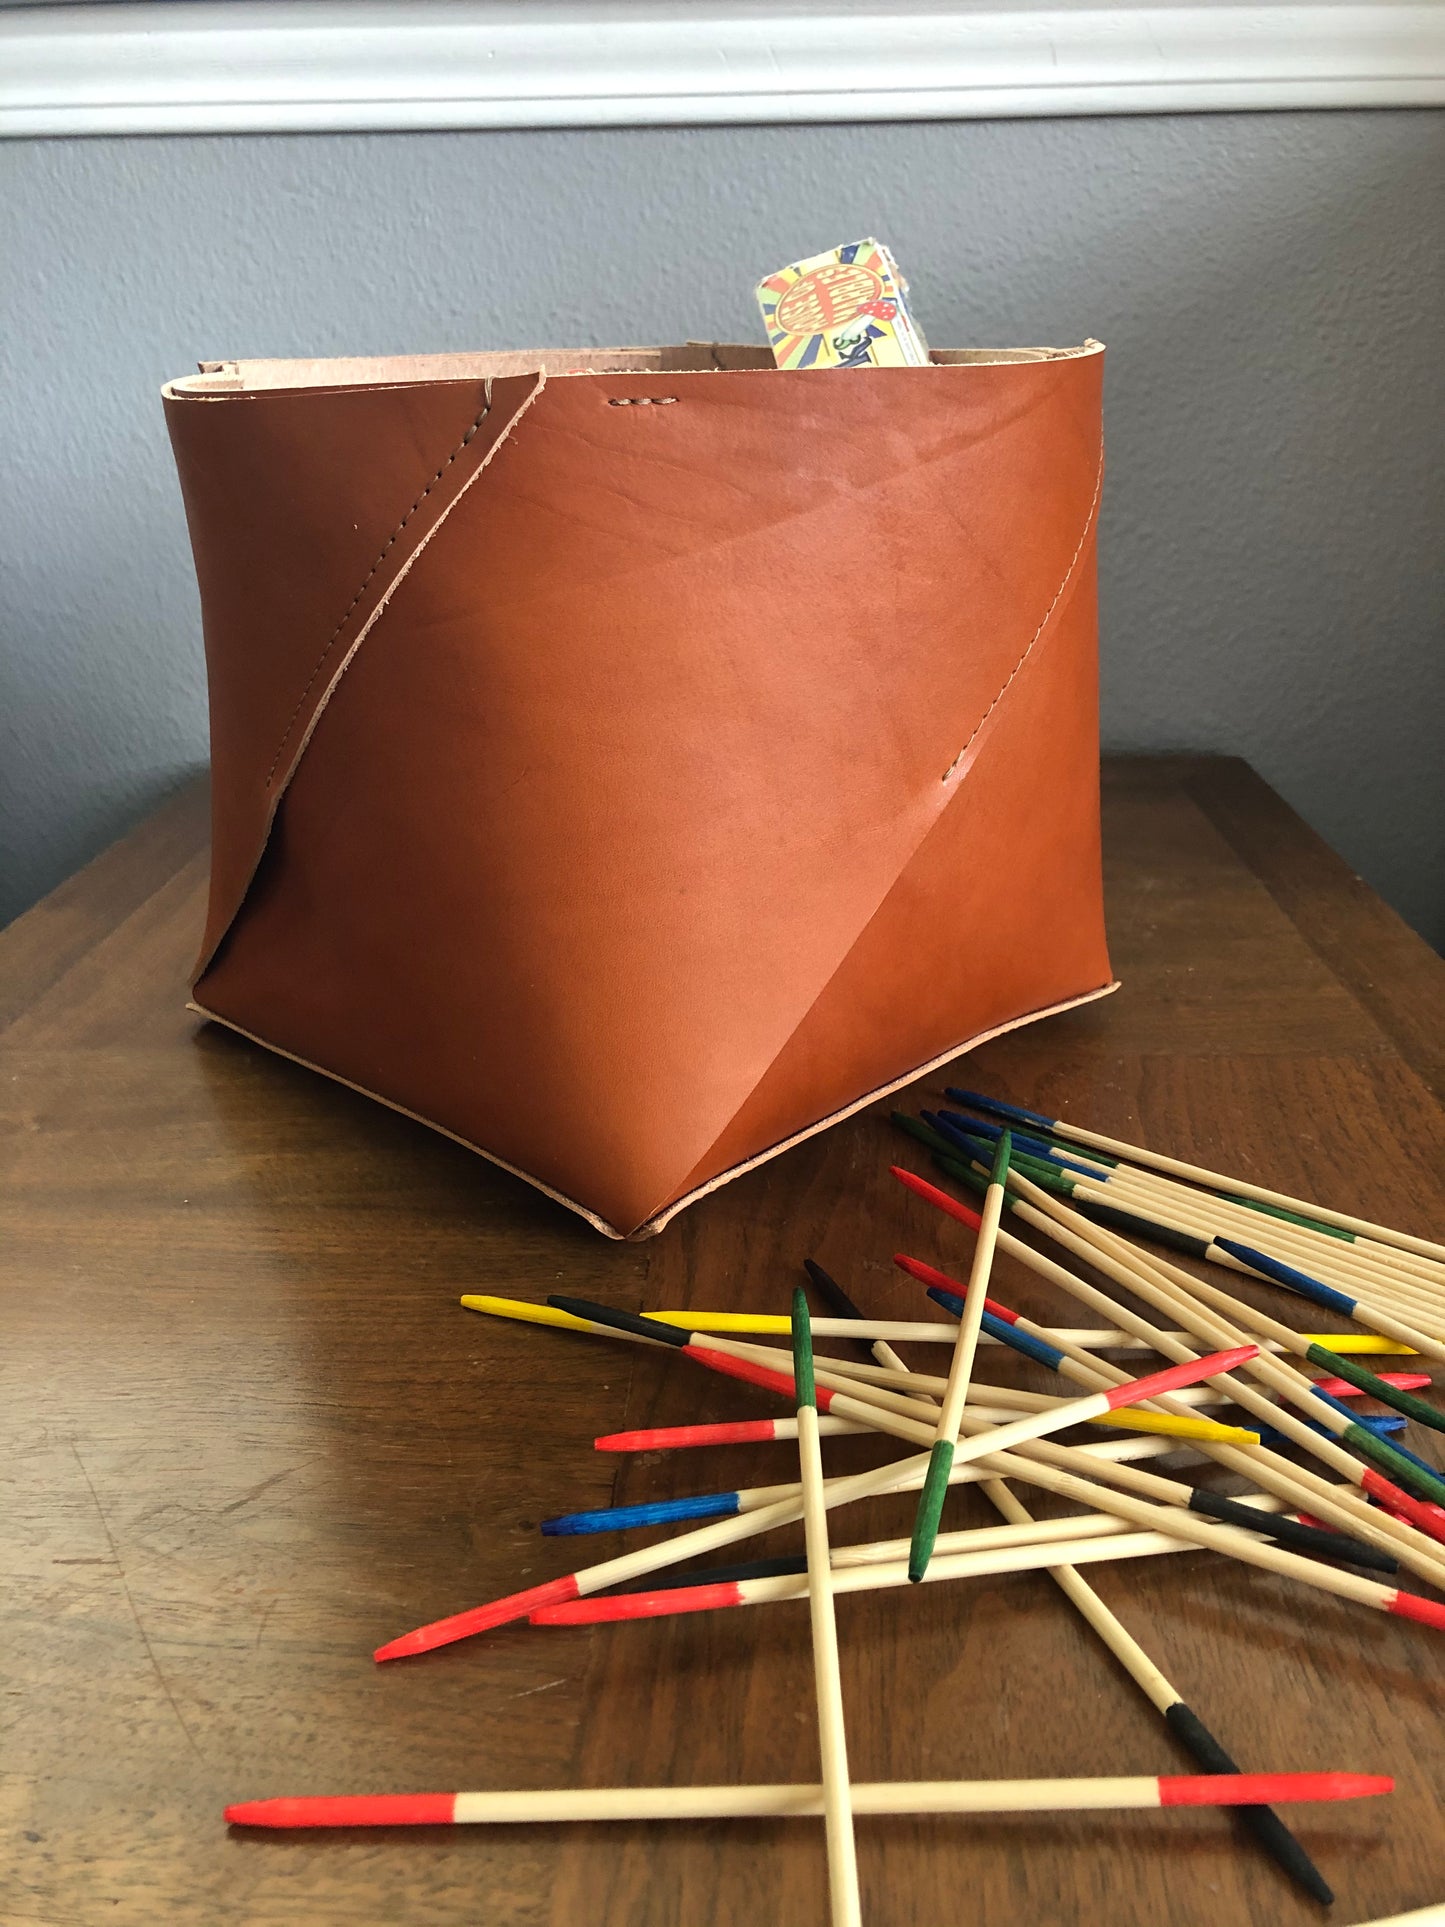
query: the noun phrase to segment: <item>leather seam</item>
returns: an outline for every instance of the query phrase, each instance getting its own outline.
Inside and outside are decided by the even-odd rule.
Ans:
[[[1104,467],[1103,449],[1101,444],[1093,492],[1082,532],[1064,575],[1040,623],[993,699],[942,777],[942,783],[947,784],[960,766],[972,745],[1024,666],[1052,617],[1069,584],[1094,524],[1100,500]]]
[[[546,387],[546,377],[540,375],[499,436],[438,517],[405,556],[392,583],[384,591],[354,637],[315,706],[289,766],[271,798],[261,842],[233,908],[212,942],[203,946],[192,972],[192,988],[199,983],[240,915],[272,836],[277,812],[324,711],[356,653],[431,540],[469,489],[481,478],[512,437],[518,422]],[[474,436],[466,437],[437,473],[441,475]],[[486,383],[487,405],[476,420],[485,420],[492,408],[492,383]],[[324,654],[312,675],[311,687],[327,658]]]
[[[269,788],[301,712],[337,640],[364,596],[373,579],[412,518],[450,467],[469,444],[491,411],[492,403],[491,380],[487,379],[485,405],[457,444],[403,516],[385,543],[326,643],[288,720],[276,752],[263,780],[263,788]]]

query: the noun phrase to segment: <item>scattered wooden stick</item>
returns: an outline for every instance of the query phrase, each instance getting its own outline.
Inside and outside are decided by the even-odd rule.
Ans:
[[[992,1164],[954,1352],[943,1395],[931,1457],[915,1517],[909,1572],[915,1583],[925,1576],[937,1534],[950,1470],[957,1453],[961,1422],[971,1377],[1004,1202],[1011,1143],[1007,1130],[999,1136]]]
[[[793,1299],[793,1346],[806,1561],[822,1776],[832,1927],[861,1927],[861,1912],[833,1598],[826,1500],[818,1434],[809,1310],[805,1293],[798,1287]]]
[[[1130,1161],[1228,1193],[1248,1197],[1342,1227],[1382,1243],[1414,1252],[1445,1263],[1445,1246],[1345,1213],[1337,1212],[1245,1180],[1237,1179],[1054,1119],[971,1092],[949,1088],[949,1096],[1012,1123],[1042,1125],[1055,1136],[1099,1148]]]
[[[235,1803],[223,1811],[229,1824],[281,1828],[398,1825],[503,1824],[819,1816],[824,1810],[821,1785],[750,1786],[626,1788],[288,1798]],[[1157,1776],[1019,1781],[862,1783],[853,1787],[855,1812],[864,1814],[1036,1812],[1338,1801],[1393,1792],[1392,1777],[1329,1772],[1194,1776]]]
[[[1312,1471],[1277,1460],[1271,1470],[1271,1455],[1259,1448],[1246,1459],[1224,1446],[1200,1448],[1221,1462],[1280,1492],[1286,1477],[1316,1494],[1309,1509],[1372,1544],[1394,1544],[1404,1562],[1435,1586],[1445,1581],[1445,1561],[1438,1542],[1445,1537],[1445,1514],[1436,1519],[1436,1509],[1413,1498],[1397,1484],[1250,1387],[1230,1379],[1227,1394],[1351,1482],[1358,1492],[1330,1484]],[[1063,1265],[1008,1232],[1000,1232],[1000,1246],[1083,1304],[1130,1330],[1165,1357],[1188,1356],[1192,1347],[1158,1328]],[[1052,1220],[1021,1198],[1014,1203],[1017,1214],[1150,1302],[1154,1285]],[[979,1215],[967,1205],[917,1175],[895,1166],[893,1175],[940,1210],[974,1228]],[[1367,1497],[1378,1498],[1385,1511],[1376,1511],[1366,1503]],[[1125,1247],[1131,1262],[1143,1256]]]

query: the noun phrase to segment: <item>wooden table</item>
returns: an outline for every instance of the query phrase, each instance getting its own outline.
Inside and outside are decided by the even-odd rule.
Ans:
[[[589,1449],[606,1429],[768,1407],[669,1358],[480,1319],[457,1308],[462,1290],[593,1295],[621,1304],[780,1307],[810,1252],[881,1313],[921,1316],[918,1290],[889,1265],[895,1248],[966,1265],[968,1242],[886,1176],[900,1145],[878,1115],[858,1117],[698,1204],[651,1245],[619,1247],[456,1145],[185,1013],[184,978],[200,924],[205,869],[203,796],[188,791],[0,936],[4,1495],[0,1569],[0,1919],[9,1924],[303,1923],[809,1927],[825,1919],[822,1827],[809,1823],[291,1836],[228,1835],[224,1801],[285,1792],[815,1778],[807,1611],[788,1605],[632,1626],[500,1632],[419,1661],[375,1669],[370,1648],[410,1626],[606,1555],[616,1541],[542,1540],[537,1520],[560,1509],[793,1476],[782,1446],[627,1462]],[[1105,778],[1115,997],[988,1046],[967,1063],[967,1082],[1429,1235],[1445,1228],[1445,967],[1239,762],[1187,759],[1112,763]],[[1444,1899],[1445,1639],[1205,1555],[1090,1569],[1099,1588],[1246,1766],[1393,1769],[1393,1800],[1294,1814],[1351,1923]],[[1158,1720],[1041,1574],[842,1600],[840,1626],[853,1769],[862,1778],[1189,1771]],[[1206,1812],[860,1824],[866,1917],[881,1927],[936,1920],[1080,1927],[1287,1927],[1319,1918],[1220,1814]],[[1007,1262],[998,1291],[1034,1314],[1088,1323]],[[849,1517],[849,1539],[908,1530],[897,1501]],[[834,1465],[877,1461],[878,1448],[849,1439],[829,1448]],[[957,1493],[955,1523],[985,1523],[981,1500]]]

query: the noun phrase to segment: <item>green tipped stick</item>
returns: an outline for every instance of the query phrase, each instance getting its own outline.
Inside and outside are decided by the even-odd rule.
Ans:
[[[1005,1197],[1005,1185],[1012,1149],[1011,1134],[1005,1129],[998,1139],[983,1206],[980,1228],[965,1294],[965,1302],[929,1464],[911,1536],[908,1578],[915,1583],[924,1579],[933,1551],[975,1358],[987,1290]]]
[[[933,1445],[912,1530],[909,1557],[909,1579],[915,1583],[925,1577],[939,1530],[943,1506],[949,1487],[954,1455],[954,1442],[946,1438],[938,1438]]]
[[[955,1146],[948,1155],[934,1153],[933,1161],[936,1168],[979,1197],[986,1197],[990,1181],[983,1163],[969,1164],[962,1162],[962,1154]],[[1012,1213],[1016,1208],[1016,1200],[1005,1191],[1002,1210]]]
[[[935,1152],[957,1155],[958,1147],[922,1120],[895,1109],[890,1114],[890,1120],[894,1126]]]
[[[1445,1481],[1418,1461],[1401,1453],[1384,1438],[1357,1423],[1352,1423],[1338,1436],[1360,1456],[1369,1460],[1397,1484],[1437,1505],[1445,1504]]]
[[[1305,1354],[1308,1359],[1378,1400],[1389,1405],[1419,1423],[1438,1431],[1445,1431],[1445,1415],[1425,1401],[1408,1392],[1390,1385],[1351,1359],[1341,1356],[1320,1343],[1311,1343]]]
[[[800,1286],[794,1290],[792,1304],[792,1341],[796,1402],[800,1408],[804,1406],[816,1408],[816,1395],[810,1312],[805,1292]]]

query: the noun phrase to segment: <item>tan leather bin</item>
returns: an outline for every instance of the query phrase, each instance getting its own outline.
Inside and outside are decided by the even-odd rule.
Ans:
[[[214,848],[209,915],[192,995],[202,1013],[461,1139],[617,1236],[641,1236],[729,1177],[986,1036],[1108,990],[1098,845],[1095,533],[1102,475],[1099,344],[1074,349],[939,353],[934,367],[784,373],[759,352],[718,347],[211,365],[164,391],[199,577],[211,695]]]

